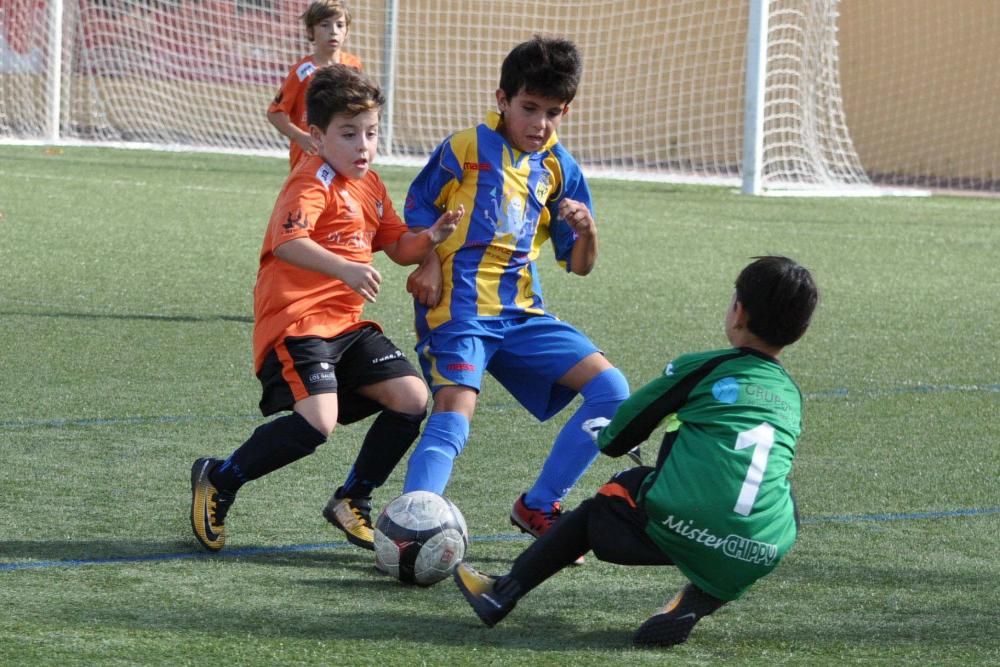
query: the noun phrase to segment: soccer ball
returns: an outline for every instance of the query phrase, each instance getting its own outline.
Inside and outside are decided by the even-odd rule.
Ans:
[[[374,539],[376,567],[404,583],[422,586],[430,586],[448,577],[463,558],[468,542],[468,533],[465,519],[456,505],[446,498],[428,491],[415,491],[401,495],[386,505],[378,517],[374,527]]]

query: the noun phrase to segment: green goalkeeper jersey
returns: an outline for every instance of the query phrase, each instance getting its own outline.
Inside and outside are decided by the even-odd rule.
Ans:
[[[638,500],[649,518],[645,531],[697,586],[723,600],[735,600],[754,582],[771,571],[796,540],[795,512],[788,478],[801,425],[801,392],[775,358],[744,348],[683,355],[669,364],[663,375],[646,385],[623,403],[608,426],[600,433],[598,445],[605,454],[619,455],[646,440],[659,425],[666,423],[666,432],[654,471],[644,480]]]

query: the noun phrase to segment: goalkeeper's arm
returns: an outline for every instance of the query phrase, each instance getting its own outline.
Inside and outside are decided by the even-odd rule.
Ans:
[[[678,378],[671,376],[664,376],[654,380],[634,393],[619,407],[612,420],[604,426],[597,428],[598,432],[596,443],[603,454],[613,457],[621,456],[629,453],[647,440],[655,429],[670,415],[678,411],[686,399],[686,392],[674,390]]]

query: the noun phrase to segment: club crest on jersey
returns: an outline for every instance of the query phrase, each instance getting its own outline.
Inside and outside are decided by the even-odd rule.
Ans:
[[[547,201],[548,196],[552,188],[551,177],[547,172],[540,175],[534,191],[535,197],[541,202]]]

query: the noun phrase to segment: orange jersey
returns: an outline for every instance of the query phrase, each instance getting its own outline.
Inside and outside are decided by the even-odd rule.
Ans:
[[[407,228],[394,209],[384,184],[375,172],[369,171],[363,179],[351,180],[339,175],[320,157],[307,155],[292,171],[285,183],[271,215],[260,254],[260,264],[254,292],[254,318],[253,348],[255,369],[259,370],[267,353],[279,341],[289,336],[305,336],[332,337],[361,325],[364,298],[340,280],[285,262],[274,255],[274,249],[285,242],[300,238],[309,238],[328,250],[352,262],[371,264],[374,252],[397,241]]]
[[[306,120],[306,105],[305,98],[308,85],[318,68],[312,56],[308,55],[304,57],[294,65],[268,108],[268,113],[281,112],[286,114],[294,125],[304,131],[308,131],[308,124]],[[362,67],[361,60],[353,54],[340,52],[340,63],[361,71]],[[290,168],[294,167],[304,152],[296,142],[290,141]]]

